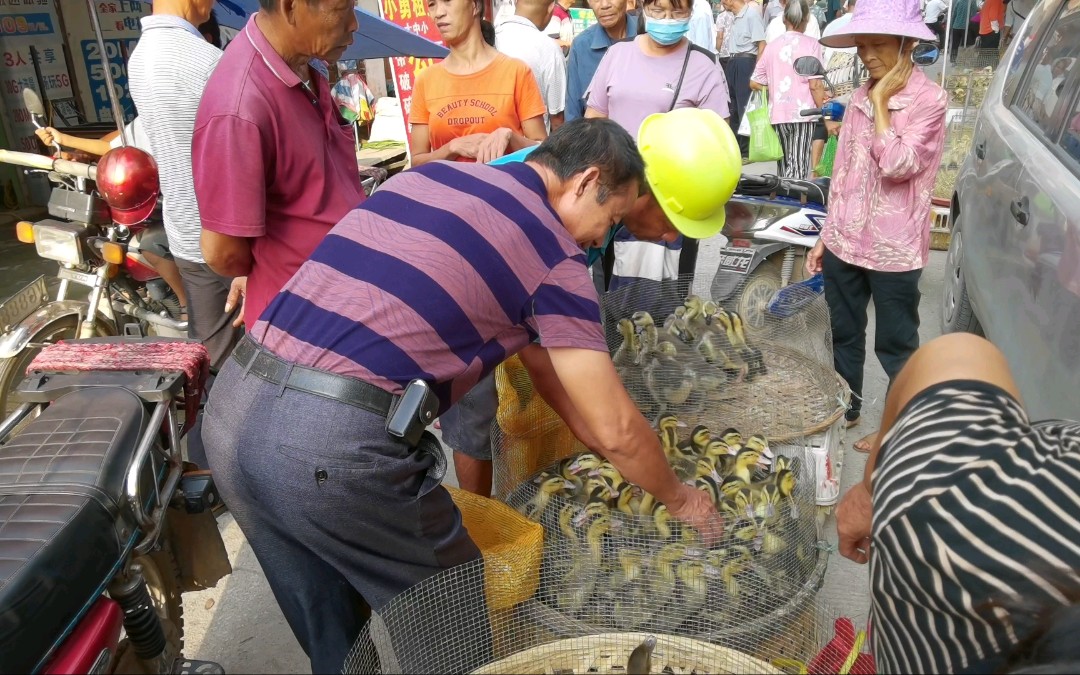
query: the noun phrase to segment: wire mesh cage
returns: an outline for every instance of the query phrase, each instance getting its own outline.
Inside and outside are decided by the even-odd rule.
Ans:
[[[679,522],[651,495],[628,483],[613,465],[590,452],[572,455],[546,468],[511,492],[506,501],[519,512],[545,527],[544,564],[537,596],[538,606],[572,624],[599,630],[639,630],[651,627],[694,636],[718,637],[751,618],[763,620],[783,603],[802,602],[807,598],[776,595],[778,605],[764,602],[747,588],[763,591],[793,584],[817,589],[823,579],[827,560],[815,490],[816,467],[809,446],[792,442],[770,448],[760,436],[751,436],[742,447],[738,433],[728,430],[721,440],[702,425],[680,437],[676,418],[667,415],[661,423],[664,445],[677,476],[711,496],[725,521],[721,541],[705,543],[694,529]],[[718,594],[705,608],[667,624],[656,624],[651,615],[657,593],[666,585],[700,572],[702,587]],[[624,580],[628,593],[614,597],[596,577],[607,573]],[[652,573],[657,583],[652,588],[634,581]]]
[[[960,170],[970,151],[978,114],[978,110],[964,110],[962,111],[950,111],[946,125],[945,144],[938,173],[935,182],[933,197],[938,199],[951,200],[955,189],[956,180]]]
[[[853,650],[845,647],[829,650],[836,614],[807,589],[794,585],[773,586],[759,577],[744,572],[740,577],[746,602],[733,603],[725,597],[725,585],[712,582],[723,574],[710,551],[680,551],[680,556],[668,556],[660,567],[644,563],[637,575],[628,580],[624,567],[590,566],[581,583],[600,588],[597,611],[615,614],[640,627],[632,630],[606,630],[570,620],[533,598],[500,610],[484,605],[484,563],[479,561],[444,571],[407,591],[373,614],[345,664],[344,673],[731,673],[806,672],[842,672],[842,663]],[[693,635],[688,628],[700,615],[721,610],[729,613],[735,630],[712,636]],[[564,550],[544,561],[543,575],[567,573],[557,566],[590,557],[589,547],[562,545]],[[754,618],[761,612],[747,613],[747,606],[782,606],[788,598],[803,596],[806,600],[766,622]],[[618,606],[619,599],[639,593],[649,593],[651,602],[629,609]]]

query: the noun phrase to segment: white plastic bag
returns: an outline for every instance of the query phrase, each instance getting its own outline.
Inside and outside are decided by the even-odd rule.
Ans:
[[[760,90],[753,90],[750,96],[738,129],[738,134],[746,137],[750,137],[750,126],[748,113],[758,108],[762,105],[762,98]]]

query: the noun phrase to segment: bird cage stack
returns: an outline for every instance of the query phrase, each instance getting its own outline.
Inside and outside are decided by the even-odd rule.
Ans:
[[[602,610],[614,614],[610,623],[633,624],[634,628],[606,629],[563,618],[535,598],[524,599],[513,606],[496,608],[484,603],[485,567],[481,561],[446,570],[405,592],[373,614],[345,664],[344,673],[761,673],[806,672],[804,664],[815,665],[831,637],[835,614],[802,586],[778,586],[746,579],[742,593],[776,609],[768,622],[745,610],[749,603],[731,602],[702,580],[723,573],[707,555],[682,550],[678,557],[670,557],[675,570],[673,579],[665,570],[646,565],[632,578],[627,578],[624,567],[589,567],[585,580],[607,599]],[[697,635],[686,627],[695,615],[726,611],[735,630],[716,636]],[[587,552],[574,546],[543,560],[541,576],[561,575]],[[619,600],[643,592],[652,596],[648,606],[622,606]],[[808,599],[796,606],[784,602],[802,593]],[[809,672],[839,672],[835,665]]]
[[[823,578],[827,559],[821,528],[822,485],[831,486],[823,501],[834,500],[838,477],[828,457],[834,429],[846,409],[845,387],[833,370],[827,306],[820,292],[795,286],[777,298],[779,279],[732,274],[719,269],[720,254],[702,242],[695,276],[663,282],[635,282],[610,290],[602,299],[602,313],[615,366],[632,400],[652,424],[659,443],[678,478],[710,496],[724,520],[723,538],[705,542],[697,531],[674,518],[667,506],[626,479],[612,463],[581,446],[534,391],[522,364],[508,361],[497,372],[500,405],[493,437],[496,495],[545,529],[544,568],[532,611],[545,625],[566,627],[573,634],[656,631],[717,643],[749,624],[766,626],[812,602]],[[671,598],[671,612],[656,612],[658,599]]]

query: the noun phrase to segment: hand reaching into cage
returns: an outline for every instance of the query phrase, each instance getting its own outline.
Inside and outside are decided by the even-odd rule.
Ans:
[[[710,546],[721,539],[723,532],[723,519],[716,509],[710,496],[704,492],[688,485],[682,485],[677,498],[671,503],[666,504],[671,515],[695,529],[701,536],[706,546]]]

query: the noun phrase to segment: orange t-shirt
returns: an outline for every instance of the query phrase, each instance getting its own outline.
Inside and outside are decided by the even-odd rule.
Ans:
[[[992,22],[998,22],[998,32],[1004,26],[1005,18],[1005,6],[1002,0],[986,0],[981,10],[980,17],[980,35],[988,35],[995,32],[992,26]]]
[[[533,73],[524,62],[500,53],[488,66],[473,74],[461,75],[450,73],[442,63],[434,64],[421,72],[414,84],[409,118],[410,124],[428,124],[431,150],[436,150],[455,138],[477,133],[490,133],[504,126],[522,135],[522,121],[544,115],[546,107]]]

